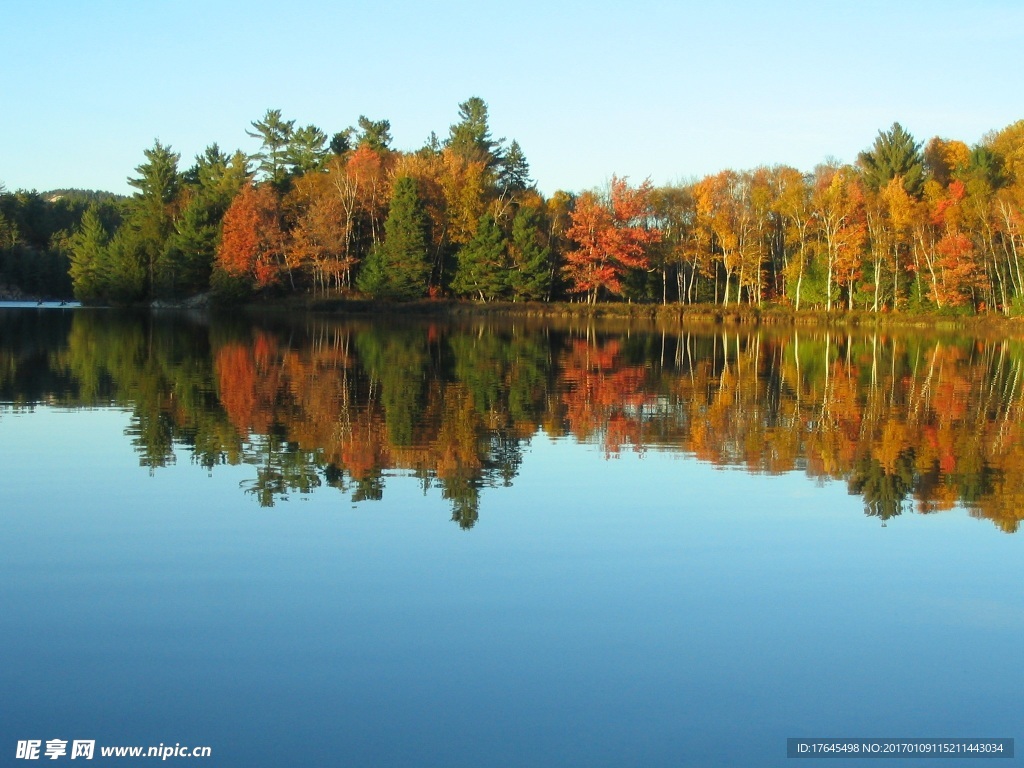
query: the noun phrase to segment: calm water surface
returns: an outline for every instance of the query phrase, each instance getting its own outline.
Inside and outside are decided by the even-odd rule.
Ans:
[[[84,309],[0,309],[0,693],[0,763],[11,764],[19,739],[94,739],[99,745],[210,745],[215,766],[345,765],[514,766],[786,765],[787,736],[1020,737],[1022,676],[1016,658],[1024,623],[1020,521],[1024,513],[1024,348],[1018,341],[806,331],[766,334],[491,323],[249,322],[138,316]]]

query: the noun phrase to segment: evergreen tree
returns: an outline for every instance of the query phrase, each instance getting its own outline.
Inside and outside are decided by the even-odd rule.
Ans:
[[[505,293],[508,283],[508,243],[506,237],[492,215],[486,213],[479,221],[476,234],[458,253],[458,265],[452,283],[452,288],[457,294],[478,296],[483,301],[493,300]]]
[[[2,211],[0,211],[0,249],[6,249],[14,247],[20,238],[17,226],[13,221],[8,220]]]
[[[357,282],[359,289],[374,296],[400,300],[421,297],[426,294],[430,272],[428,227],[429,221],[415,181],[411,176],[398,177],[393,186],[389,213],[385,223],[385,239],[370,254]]]
[[[141,244],[139,231],[131,226],[122,226],[111,240],[107,252],[107,257],[101,262],[100,279],[104,299],[117,304],[129,304],[139,301],[146,295],[147,265],[139,258],[146,253]]]
[[[434,158],[441,154],[442,144],[435,131],[431,132],[423,146],[417,151],[417,155],[426,158]]]
[[[219,218],[215,217],[207,199],[196,194],[190,201],[175,224],[175,230],[169,239],[165,259],[165,267],[172,278],[171,284],[166,287],[166,294],[174,296],[187,295],[201,291],[208,287],[220,231]]]
[[[387,270],[382,245],[378,243],[372,246],[364,261],[361,269],[356,279],[356,286],[359,291],[376,298],[390,298]]]
[[[285,162],[292,174],[298,176],[320,168],[327,155],[327,135],[315,125],[308,125],[294,131],[285,152]]]
[[[498,187],[504,191],[516,193],[525,191],[534,185],[529,175],[529,165],[517,141],[513,140],[498,164],[499,169],[498,178]]]
[[[131,258],[131,262],[142,264],[144,268],[146,292],[152,296],[162,292],[166,285],[174,285],[175,269],[173,261],[166,258],[168,239],[174,230],[174,221],[171,208],[177,198],[181,185],[181,178],[178,171],[179,155],[157,140],[153,148],[144,151],[146,161],[134,169],[140,175],[127,181],[139,190],[129,203],[128,225],[133,231],[133,235],[122,239],[121,244],[138,248],[138,253]]]
[[[194,186],[208,184],[210,178],[219,175],[228,164],[229,156],[221,151],[217,143],[213,143],[206,148],[202,154],[195,156],[195,163],[181,175],[181,179],[184,184]]]
[[[883,189],[893,178],[901,177],[904,188],[908,194],[919,197],[923,188],[925,173],[924,157],[921,151],[921,143],[915,142],[912,136],[897,122],[887,131],[880,131],[871,150],[860,152],[858,159],[866,185],[875,192]]]
[[[511,251],[513,266],[509,278],[510,287],[515,298],[530,301],[540,301],[550,298],[552,272],[552,252],[550,247],[543,245],[539,216],[533,208],[521,207],[513,221]]]
[[[451,126],[446,146],[469,162],[483,162],[489,170],[497,167],[502,158],[501,146],[504,139],[494,140],[491,135],[488,123],[488,107],[480,97],[472,97],[459,105],[460,122]]]
[[[1005,186],[1007,181],[1002,158],[992,150],[984,145],[977,145],[971,152],[967,169],[961,175],[961,180],[968,183],[972,181],[984,183],[988,189],[997,190]]]
[[[339,132],[333,135],[329,144],[329,149],[332,154],[337,155],[343,155],[352,149],[351,137],[354,131],[352,127]]]
[[[378,152],[389,150],[392,139],[390,131],[390,122],[386,120],[373,121],[362,115],[358,118],[359,134],[358,145],[366,145]]]
[[[229,156],[213,144],[197,157],[195,165],[182,176],[187,183],[184,206],[174,223],[174,230],[169,237],[163,260],[164,274],[170,277],[170,284],[162,287],[167,295],[181,296],[203,291],[208,287],[220,237],[221,222],[233,199],[249,179],[248,158],[240,150]]]
[[[84,302],[93,301],[104,297],[108,255],[108,234],[103,226],[95,206],[91,206],[84,215],[79,229],[67,242],[71,254],[70,273],[75,297]]]
[[[260,151],[252,155],[250,159],[258,161],[258,172],[278,186],[284,183],[287,175],[286,153],[294,132],[294,120],[283,120],[280,109],[268,109],[262,120],[252,122],[253,131],[246,131],[247,135],[262,140]]]

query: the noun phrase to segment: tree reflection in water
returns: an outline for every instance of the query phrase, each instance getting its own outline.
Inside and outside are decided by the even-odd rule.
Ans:
[[[846,481],[850,492],[864,498],[865,512],[884,521],[910,510],[928,514],[961,505],[1007,532],[1017,531],[1024,508],[1024,422],[1020,341],[854,330],[755,332],[717,327],[708,332],[505,322],[394,324],[313,320],[277,325],[96,312],[46,313],[7,309],[0,314],[0,399],[18,408],[48,403],[72,407],[109,405],[131,409],[129,436],[143,466],[155,471],[186,449],[194,463],[210,471],[223,464],[250,464],[257,472],[244,488],[267,507],[286,497],[330,486],[358,502],[383,498],[390,471],[413,475],[451,501],[453,520],[466,529],[479,520],[481,490],[514,484],[525,447],[538,431],[599,445],[609,457],[624,451],[674,451],[717,465],[770,474],[801,470],[813,479]]]

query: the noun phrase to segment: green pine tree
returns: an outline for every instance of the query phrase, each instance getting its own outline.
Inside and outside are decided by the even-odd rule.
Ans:
[[[865,181],[869,188],[877,191],[883,188],[894,178],[898,176],[902,178],[904,188],[908,194],[919,197],[922,191],[925,177],[924,166],[924,159],[921,149],[922,145],[914,140],[913,136],[897,122],[887,131],[880,131],[871,149],[860,153],[858,159]]]
[[[541,301],[549,299],[551,288],[552,266],[552,252],[550,247],[543,245],[539,216],[535,209],[523,207],[518,211],[513,221],[511,250],[513,263],[513,268],[510,274],[510,287],[515,298],[530,301]]]
[[[508,244],[506,236],[491,214],[485,214],[479,222],[476,234],[458,253],[458,264],[452,283],[452,290],[461,295],[479,297],[483,302],[501,297],[506,291],[508,284]]]
[[[75,297],[84,302],[92,301],[104,298],[103,275],[108,257],[107,249],[109,238],[94,205],[90,207],[83,216],[80,228],[69,238],[68,245],[70,252],[70,273]]]
[[[285,162],[294,176],[299,176],[320,168],[327,156],[327,136],[323,131],[314,125],[308,125],[294,131],[285,152]]]
[[[133,236],[122,240],[123,244],[138,248],[138,252],[130,261],[142,263],[145,270],[145,295],[154,296],[166,292],[164,286],[173,285],[175,280],[174,263],[168,259],[168,241],[174,230],[174,221],[170,213],[171,205],[178,196],[181,186],[181,177],[178,171],[179,154],[172,152],[171,148],[156,141],[153,148],[143,151],[147,160],[135,169],[139,176],[128,180],[129,184],[139,190],[130,201],[127,228],[133,230]]]
[[[530,178],[529,165],[523,152],[517,141],[513,140],[499,162],[498,187],[504,191],[517,192],[522,192],[534,185]]]
[[[169,237],[162,259],[160,273],[167,281],[161,288],[161,292],[173,296],[187,296],[209,289],[219,240],[221,221],[231,202],[249,178],[248,158],[239,150],[229,157],[214,143],[196,158],[196,164],[182,176],[188,187],[185,196],[188,202],[174,223],[174,230]]]
[[[258,170],[264,178],[279,186],[283,184],[287,176],[287,168],[286,153],[294,131],[295,120],[284,120],[280,109],[268,109],[262,120],[252,122],[253,131],[246,131],[248,136],[262,140],[260,150],[249,158],[258,162]]]
[[[474,96],[459,105],[460,122],[450,126],[449,137],[446,143],[454,152],[468,161],[483,162],[489,170],[496,168],[503,158],[502,145],[504,139],[495,140],[490,133],[487,104],[480,98]]]
[[[430,274],[428,218],[414,178],[401,176],[394,182],[389,213],[385,223],[385,237],[382,243],[372,251],[357,281],[359,289],[375,297],[402,300],[419,298],[426,295]]]

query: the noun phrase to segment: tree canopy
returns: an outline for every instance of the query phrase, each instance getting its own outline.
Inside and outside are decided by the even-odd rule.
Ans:
[[[425,296],[476,299],[614,301],[779,305],[796,309],[1024,313],[1024,120],[992,132],[973,145],[945,136],[920,142],[898,123],[880,132],[852,165],[832,161],[810,170],[776,166],[722,170],[685,183],[632,187],[616,176],[605,190],[540,192],[520,142],[493,138],[488,103],[476,95],[461,103],[447,133],[408,151],[394,147],[390,121],[359,115],[355,125],[332,133],[269,109],[243,132],[255,143],[249,152],[210,145],[183,171],[178,153],[157,139],[128,180],[136,193],[128,199],[0,192],[0,284],[23,293],[76,293],[87,300],[127,302],[183,297],[211,290],[218,296],[300,293],[413,298]]]

